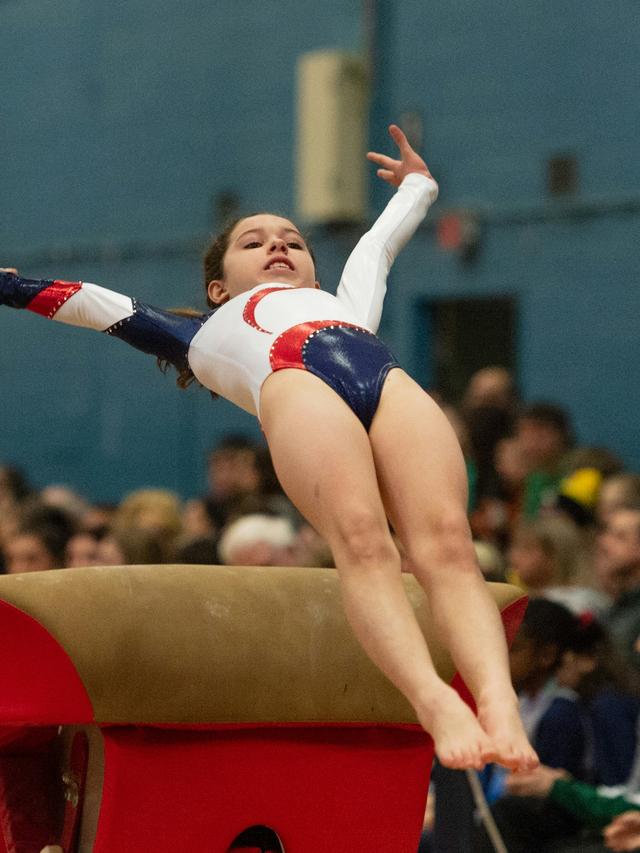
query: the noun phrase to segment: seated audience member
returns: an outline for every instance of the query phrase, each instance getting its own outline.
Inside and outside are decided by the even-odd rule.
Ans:
[[[8,465],[0,465],[0,512],[4,513],[15,508],[32,495],[32,490],[23,472],[19,468]]]
[[[113,524],[113,521],[117,507],[115,504],[107,503],[91,503],[80,520],[79,529],[91,532],[96,532],[100,535]]]
[[[168,562],[173,558],[174,550],[182,530],[182,513],[181,502],[177,495],[167,490],[146,488],[137,490],[127,495],[117,509],[113,520],[112,529],[125,530],[131,529],[148,532],[159,542],[163,550],[163,556],[159,562]]]
[[[42,504],[60,509],[73,520],[76,526],[80,526],[82,518],[89,509],[89,505],[85,498],[84,498],[73,489],[63,484],[56,484],[44,487],[39,494],[39,499]]]
[[[567,518],[553,515],[546,515],[535,519],[521,522],[515,529],[508,552],[508,580],[524,587],[530,597],[543,596],[563,604],[577,614],[587,611],[601,613],[607,608],[609,599],[589,583],[592,577],[591,558],[586,546],[586,542],[577,526]]]
[[[264,514],[251,514],[240,517],[229,523],[222,533],[218,543],[218,550],[222,563],[228,565],[247,565],[280,566],[295,565],[295,553],[296,535],[294,527],[288,519]]]
[[[0,575],[4,570],[5,561],[4,554],[5,543],[13,536],[17,528],[21,505],[32,495],[32,491],[22,471],[18,468],[8,465],[0,465]]]
[[[616,509],[608,515],[606,523],[597,538],[595,558],[596,575],[602,589],[614,601],[604,620],[615,646],[626,661],[636,668],[640,668],[640,657],[634,646],[640,634],[640,507]]]
[[[533,518],[538,515],[542,507],[554,505],[559,485],[564,473],[563,460],[575,441],[569,415],[563,408],[551,403],[538,402],[527,405],[517,417],[515,434],[527,468],[523,500],[523,514],[525,518]]]
[[[509,370],[499,366],[488,366],[476,371],[470,379],[462,399],[461,413],[466,429],[466,462],[474,475],[474,500],[469,503],[471,512],[480,510],[486,501],[493,505],[494,500],[503,498],[500,480],[495,467],[495,451],[497,444],[512,433],[517,401],[513,380]],[[487,530],[478,527],[474,532],[483,538],[490,538]]]
[[[525,729],[543,764],[565,770],[575,778],[583,779],[588,771],[589,757],[588,733],[578,693],[557,683],[556,675],[562,664],[564,654],[574,640],[577,619],[563,606],[541,598],[530,602],[522,624],[510,650],[510,660],[513,683],[518,692]],[[534,802],[507,794],[502,797],[507,774],[499,768],[488,767],[483,774],[490,798],[495,800],[492,806],[492,813],[509,853],[541,853],[547,843],[574,836],[579,823],[557,806],[546,801]],[[478,828],[473,850],[477,853],[492,853],[493,846],[483,826]]]
[[[631,775],[636,747],[639,706],[638,680],[616,652],[603,625],[587,613],[577,620],[572,643],[564,652],[561,665],[556,673],[556,683],[576,691],[581,700],[589,733],[590,755],[589,781],[608,786],[618,786],[626,783]]]
[[[207,471],[208,490],[204,499],[209,514],[212,519],[216,529],[220,530],[227,520],[227,503],[241,496],[260,494],[262,485],[259,458],[259,448],[255,442],[241,435],[230,435],[219,443],[208,456]]]
[[[96,566],[146,565],[161,564],[167,562],[165,541],[155,531],[132,527],[114,527],[106,533],[99,543],[96,558]]]
[[[599,830],[607,826],[615,817],[633,810],[638,815],[631,823],[640,831],[640,735],[640,725],[637,730],[633,764],[628,777],[623,785],[591,785],[573,778],[564,771],[542,765],[533,771],[509,775],[506,788],[511,794],[524,797],[547,798],[570,814],[580,823],[581,827]],[[616,837],[616,828],[620,828],[626,821],[615,822],[604,831],[607,844]],[[636,842],[629,846],[611,847],[611,849],[632,850],[640,841],[640,833]],[[621,832],[619,844],[624,837]]]
[[[15,574],[29,572],[46,571],[63,568],[65,564],[65,550],[68,537],[62,529],[54,525],[48,524],[33,525],[22,523],[5,544],[5,569],[8,574]]]
[[[505,582],[505,564],[503,555],[499,548],[490,543],[479,540],[474,540],[474,548],[478,564],[485,579],[490,582]]]
[[[100,540],[106,535],[106,530],[80,530],[71,536],[67,543],[65,551],[65,568],[76,568],[100,565],[98,557]]]
[[[594,527],[597,521],[596,509],[602,484],[605,478],[618,474],[623,468],[623,462],[607,449],[598,447],[581,447],[569,452],[563,461],[564,475],[560,483],[554,509],[568,517],[581,527],[587,529]]]
[[[177,548],[175,555],[175,562],[181,564],[206,565],[216,565],[220,563],[220,558],[218,553],[216,536],[199,536],[184,540]]]
[[[600,830],[607,826],[615,817],[631,810],[635,811],[640,819],[640,792],[627,786],[612,788],[592,785],[575,779],[562,770],[542,765],[535,770],[519,774],[511,774],[507,781],[507,789],[511,795],[530,798],[546,799],[564,810],[578,821],[581,830],[586,829]]]
[[[293,558],[294,564],[303,567],[334,568],[335,566],[332,554],[328,544],[317,532],[314,528],[304,520],[297,529]]]
[[[505,412],[510,416],[514,415],[517,404],[517,396],[512,375],[506,368],[499,366],[488,366],[480,369],[471,376],[464,394],[462,405],[466,412],[487,406],[492,406]]]
[[[471,513],[476,510],[477,500],[477,491],[478,471],[471,447],[470,442],[468,426],[461,413],[456,407],[448,404],[443,404],[442,409],[453,429],[455,433],[463,453],[467,475],[468,487],[468,512]]]
[[[514,436],[508,436],[497,441],[494,451],[493,462],[497,486],[494,494],[487,494],[479,500],[478,505],[469,518],[474,536],[485,541],[492,542],[504,549],[510,540],[512,531],[522,515],[522,506],[527,468],[517,440]]]
[[[604,830],[604,837],[607,849],[620,853],[623,851],[635,851],[640,849],[640,812],[635,810],[625,812],[616,817],[608,827]]]
[[[606,524],[611,514],[619,509],[640,509],[640,475],[633,473],[626,472],[610,476],[603,481],[599,493],[596,508],[597,521],[602,525]]]

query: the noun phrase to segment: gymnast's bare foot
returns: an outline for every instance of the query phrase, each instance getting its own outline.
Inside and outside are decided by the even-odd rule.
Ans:
[[[515,695],[504,697],[491,696],[488,700],[478,700],[478,721],[491,740],[493,749],[485,755],[485,760],[500,764],[513,771],[526,771],[535,769],[539,764],[539,759],[529,742],[523,727]]]
[[[453,689],[444,684],[431,691],[426,701],[417,714],[424,729],[433,737],[437,757],[443,766],[454,769],[480,769],[490,760],[484,757],[492,751],[492,744],[490,739],[482,729],[472,712]]]

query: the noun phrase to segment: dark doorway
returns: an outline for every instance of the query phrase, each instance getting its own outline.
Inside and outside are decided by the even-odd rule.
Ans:
[[[507,368],[516,376],[516,347],[517,303],[512,296],[494,296],[482,298],[472,297],[447,300],[436,300],[427,304],[427,322],[430,332],[428,336],[430,352],[425,354],[425,361],[431,365],[429,386],[438,390],[447,401],[455,402],[459,401],[471,376],[482,367],[495,365]]]

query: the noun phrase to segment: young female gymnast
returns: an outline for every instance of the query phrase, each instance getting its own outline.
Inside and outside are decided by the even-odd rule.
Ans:
[[[206,286],[211,313],[195,317],[176,316],[89,283],[27,280],[8,272],[0,273],[0,302],[62,321],[107,332],[178,367],[181,385],[194,377],[204,386],[259,416],[281,485],[299,510],[330,544],[341,581],[345,611],[354,632],[369,656],[410,701],[423,727],[433,736],[441,763],[452,768],[480,767],[490,760],[516,770],[535,767],[538,759],[526,739],[510,680],[506,646],[499,614],[477,567],[465,511],[467,486],[463,456],[447,419],[428,395],[401,369],[390,352],[373,334],[378,326],[389,268],[437,196],[438,188],[427,167],[396,125],[389,132],[399,149],[400,160],[372,152],[366,156],[379,166],[378,175],[398,190],[369,232],[362,237],[346,263],[336,296],[320,291],[310,250],[293,222],[266,212],[241,219],[214,241],[206,257]],[[399,554],[386,521],[391,519],[415,574],[428,596],[439,634],[477,702],[478,719],[451,688],[439,679],[402,584]]]

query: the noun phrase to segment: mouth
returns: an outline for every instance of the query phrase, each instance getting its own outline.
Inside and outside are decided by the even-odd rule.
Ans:
[[[269,263],[265,266],[265,270],[278,269],[285,269],[293,271],[295,268],[293,264],[287,257],[283,256],[277,256],[272,258]]]

